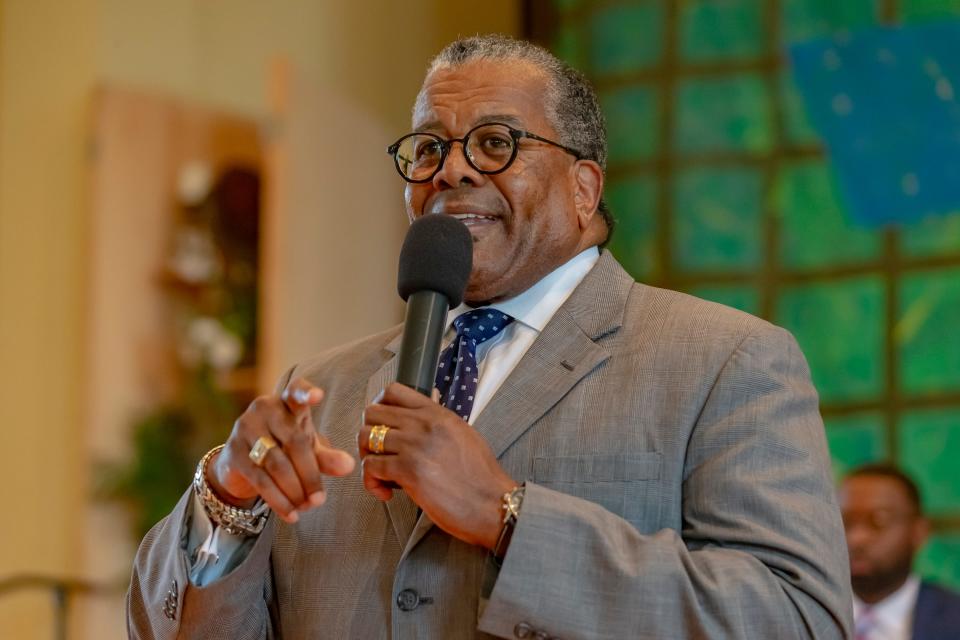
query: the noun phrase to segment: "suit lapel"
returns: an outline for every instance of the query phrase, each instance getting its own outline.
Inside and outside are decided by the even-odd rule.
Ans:
[[[414,527],[417,517],[417,507],[403,490],[394,490],[393,498],[385,503],[384,508],[388,511],[388,516],[401,546],[406,544]],[[368,406],[384,388],[396,379],[397,368],[398,364],[396,355],[402,338],[402,332],[384,348],[394,355],[388,359],[379,370],[368,379],[366,391],[366,401],[364,406]]]
[[[567,310],[561,307],[556,313],[477,419],[474,426],[487,440],[496,457],[500,458],[513,442],[525,432],[568,392],[579,380],[609,357],[609,353],[586,335]]]
[[[475,421],[474,426],[487,440],[497,459],[525,432],[565,395],[586,375],[611,356],[596,340],[617,330],[622,324],[627,297],[634,281],[606,250],[595,266],[556,313]],[[432,527],[430,519],[421,514],[405,547],[401,561]]]
[[[633,280],[605,250],[596,265],[558,310],[476,421],[475,428],[484,435],[498,458],[525,432],[565,395],[586,375],[610,357],[609,352],[596,342],[599,338],[615,331],[621,326],[626,302]]]

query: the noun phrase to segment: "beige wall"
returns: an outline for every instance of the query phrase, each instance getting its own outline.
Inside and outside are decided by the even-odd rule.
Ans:
[[[516,33],[519,22],[519,2],[512,0],[425,0],[401,2],[390,0],[286,0],[272,3],[259,0],[168,0],[162,3],[124,0],[98,0],[98,21],[103,35],[97,41],[96,64],[101,77],[134,85],[161,89],[253,115],[263,115],[268,110],[263,85],[271,60],[280,52],[318,85],[331,87],[377,114],[391,128],[405,129],[411,103],[429,57],[445,43],[459,35],[490,32]]]
[[[78,518],[88,482],[79,426],[82,388],[78,383],[83,355],[84,217],[85,183],[83,174],[88,96],[94,77],[93,2],[58,3],[5,0],[0,28],[0,273],[0,420],[2,426],[5,523],[0,529],[0,575],[28,571],[59,575],[75,573],[81,564],[82,527]],[[14,638],[52,638],[48,597],[28,593],[0,600],[0,636]]]
[[[441,0],[415,2],[294,0],[272,3],[250,0],[169,0],[165,2],[106,0],[0,0],[0,370],[0,423],[3,427],[5,525],[0,528],[0,577],[24,571],[83,577],[97,571],[89,563],[87,503],[90,484],[89,430],[100,426],[84,424],[83,376],[93,345],[84,344],[88,206],[85,160],[90,99],[97,84],[107,82],[169,93],[267,121],[270,109],[265,84],[271,61],[280,56],[287,58],[305,87],[335,99],[333,112],[359,114],[351,122],[371,124],[364,141],[399,135],[406,129],[410,105],[429,55],[455,35],[491,31],[516,32],[518,21],[514,1],[448,3]],[[33,592],[0,599],[0,637],[51,638],[49,597]],[[324,231],[329,239],[357,234],[342,206],[323,212],[307,197],[304,203],[287,202],[288,215]],[[81,599],[73,637],[123,637],[116,606],[105,621]],[[319,314],[325,288],[304,289],[310,275],[303,273],[299,291],[314,291],[302,303]],[[295,163],[317,150],[291,151],[287,161]],[[306,345],[295,342],[282,347],[283,354],[296,353]],[[337,329],[347,335],[357,327],[348,319]],[[402,224],[387,225],[400,239]],[[375,318],[387,326],[395,317]],[[330,295],[343,295],[329,282]],[[363,185],[355,175],[350,189]],[[348,202],[349,192],[336,196]]]

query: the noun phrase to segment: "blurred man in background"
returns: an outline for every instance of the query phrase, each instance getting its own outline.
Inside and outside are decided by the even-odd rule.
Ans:
[[[877,464],[860,467],[848,475],[841,486],[840,501],[850,558],[852,584],[855,596],[854,605],[856,640],[944,640],[960,638],[960,595],[919,578],[912,570],[914,557],[928,537],[929,524],[923,514],[918,488],[908,476],[893,466]]]

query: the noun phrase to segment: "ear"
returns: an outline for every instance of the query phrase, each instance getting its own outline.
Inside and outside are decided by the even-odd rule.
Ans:
[[[573,165],[574,193],[574,200],[580,230],[584,231],[588,228],[596,213],[603,190],[604,176],[599,164],[591,160],[579,160]]]

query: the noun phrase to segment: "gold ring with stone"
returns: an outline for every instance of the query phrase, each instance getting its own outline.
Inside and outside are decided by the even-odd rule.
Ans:
[[[265,459],[269,451],[273,448],[277,446],[277,442],[269,435],[265,435],[258,438],[248,454],[251,461],[258,467],[262,467]]]
[[[374,425],[371,429],[368,439],[368,449],[375,454],[383,454],[385,450],[384,445],[386,435],[390,428],[384,425]]]

